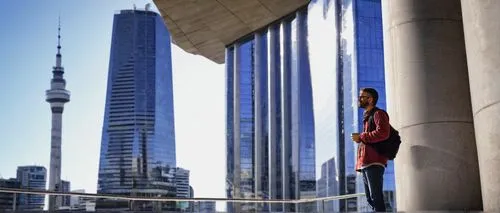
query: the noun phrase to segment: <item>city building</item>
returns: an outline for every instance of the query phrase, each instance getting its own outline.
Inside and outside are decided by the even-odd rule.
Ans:
[[[265,52],[273,58],[275,50],[261,51],[266,41],[262,36],[271,29],[280,28],[281,36],[267,36],[270,47],[285,42],[278,58],[287,58],[289,54],[300,57],[267,66],[271,71],[278,65],[300,67],[301,73],[309,72],[311,76],[315,125],[315,156],[317,165],[335,156],[338,164],[339,194],[351,192],[357,179],[351,165],[355,158],[355,144],[345,138],[352,131],[358,132],[360,127],[360,112],[355,110],[355,98],[361,87],[372,86],[386,96],[385,103],[393,125],[404,139],[393,167],[388,165],[385,184],[388,192],[393,191],[389,185],[395,182],[397,206],[393,204],[398,211],[424,211],[435,210],[500,211],[499,165],[497,136],[500,123],[499,112],[500,87],[497,81],[500,77],[500,46],[499,28],[495,21],[499,18],[500,1],[360,0],[331,0],[219,1],[215,0],[193,1],[170,1],[154,0],[172,34],[175,44],[190,53],[201,55],[217,63],[226,63],[228,84],[227,88],[228,106],[227,120],[237,122],[228,122],[228,160],[227,182],[228,196],[247,197],[260,197],[258,191],[274,191],[274,174],[269,174],[269,190],[262,189],[266,182],[255,178],[254,172],[260,174],[267,170],[261,163],[269,156],[268,162],[274,162],[273,153],[277,153],[273,132],[275,105],[274,98],[262,98],[269,101],[269,110],[263,110],[260,94],[278,94],[273,86],[275,74],[269,72],[269,93],[262,92],[262,76],[258,71],[253,78],[248,77],[251,67],[247,55],[255,55],[250,62],[255,61],[255,67],[262,67]],[[269,111],[269,152],[262,151],[259,119],[260,113]],[[306,26],[307,34],[298,29],[291,49],[287,47],[289,20],[296,18],[297,29]],[[355,207],[348,202],[340,202],[339,211],[346,211]],[[288,76],[285,68],[279,74],[281,80]],[[290,99],[299,96],[301,89],[292,92]],[[278,87],[287,92],[288,84]],[[282,165],[287,165],[288,157],[284,157]],[[303,68],[307,63],[301,57],[308,58],[308,68]],[[262,155],[254,154],[253,150],[259,150]],[[279,172],[288,175],[287,171],[269,170]],[[395,178],[390,180],[391,173],[395,173]],[[280,104],[287,106],[285,98]],[[186,13],[182,11],[196,11],[196,13]],[[301,17],[307,17],[306,25]],[[360,208],[365,204],[358,200]],[[284,178],[283,186],[289,181]],[[235,105],[240,99],[245,101]],[[391,197],[395,193],[385,193]],[[296,165],[294,171],[300,171]],[[302,109],[302,103],[297,108]]]
[[[329,160],[321,165],[321,175],[317,182],[317,197],[327,197],[334,196],[338,195],[338,190],[337,171],[335,159],[334,157]],[[335,200],[331,201],[327,201],[323,203],[323,202],[318,203],[318,211],[329,212],[339,212],[339,202]]]
[[[69,181],[61,180],[61,192],[70,192],[71,190],[71,186]],[[62,196],[61,199],[61,207],[70,207],[71,205],[71,196]]]
[[[49,179],[49,191],[61,191],[61,156],[62,128],[62,116],[64,109],[64,104],[70,101],[70,92],[64,88],[66,88],[66,81],[64,78],[64,69],[62,66],[61,44],[60,43],[61,34],[60,33],[61,27],[59,23],[58,30],[58,41],[56,59],[56,64],[53,68],[53,77],[51,80],[50,89],[46,91],[46,100],[50,105],[52,114],[51,125],[52,123],[51,134],[50,156]],[[48,199],[49,210],[53,211],[58,209],[62,203],[62,198],[59,196],[49,196]]]
[[[0,193],[0,211],[9,210],[14,210],[18,207],[19,199],[19,194],[7,193]],[[10,188],[19,189],[21,186],[20,182],[16,179],[15,178],[5,179],[1,178],[3,179],[0,179],[0,187],[5,188]]]
[[[191,189],[189,183],[189,170],[177,167],[175,175],[176,196],[178,198],[190,198],[191,196]],[[181,211],[189,209],[190,203],[191,202],[177,202],[177,209]]]
[[[145,9],[122,10],[114,16],[106,98],[98,176],[98,193],[143,196],[176,196],[174,177],[176,162],[172,78],[170,35],[160,15],[150,10],[147,4]],[[153,204],[141,202],[113,202],[107,204],[98,200],[96,208],[139,208],[153,209]]]
[[[19,166],[17,169],[17,175],[16,179],[20,182],[20,187],[23,189],[42,190],[46,190],[47,175],[47,171],[45,167],[41,166]],[[26,210],[43,210],[45,203],[45,195],[25,194],[19,194],[19,209]]]
[[[176,170],[175,178],[176,188],[177,193],[176,197],[189,198],[190,196],[189,173],[190,174],[189,170],[188,170],[178,167]]]

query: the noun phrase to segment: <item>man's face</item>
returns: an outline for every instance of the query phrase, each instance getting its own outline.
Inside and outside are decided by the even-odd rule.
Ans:
[[[369,94],[363,91],[360,91],[360,94],[358,100],[358,105],[360,108],[364,108],[368,107],[371,103],[373,99]]]

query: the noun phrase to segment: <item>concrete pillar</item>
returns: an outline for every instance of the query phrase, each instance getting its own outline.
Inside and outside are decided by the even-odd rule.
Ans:
[[[455,0],[383,0],[383,12],[385,21],[386,65],[387,85],[389,93],[391,122],[400,132],[402,139],[400,151],[395,162],[397,207],[399,211],[440,210],[478,210],[482,208],[477,158],[468,81],[460,2]]]
[[[496,0],[462,0],[465,39],[467,54],[467,60],[469,68],[469,74],[472,105],[474,121],[482,190],[483,210],[489,212],[500,212],[500,206],[500,103],[500,36],[500,1]]]

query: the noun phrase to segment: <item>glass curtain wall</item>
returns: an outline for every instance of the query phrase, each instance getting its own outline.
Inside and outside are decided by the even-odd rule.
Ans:
[[[227,106],[227,196],[233,198],[295,199],[316,197],[315,132],[309,59],[307,45],[307,10],[302,10],[287,18],[234,44],[227,47],[226,90]],[[260,211],[270,210],[277,211],[307,211],[316,210],[316,204],[293,205],[281,206],[283,205],[228,204],[228,210],[232,212],[255,210]]]
[[[226,188],[228,198],[298,199],[364,192],[361,177],[354,171],[357,145],[350,140],[350,133],[361,131],[363,110],[358,109],[357,100],[359,89],[365,87],[374,87],[380,92],[379,107],[385,108],[385,93],[381,9],[380,0],[313,0],[309,5],[275,23],[228,46],[226,50],[226,121],[227,165]],[[323,204],[280,205],[228,204],[228,212],[235,212],[251,210],[262,211],[324,211],[328,212],[347,211],[368,211],[365,197],[343,201],[330,201]],[[384,187],[389,206],[394,207],[394,173],[391,161],[384,177]]]

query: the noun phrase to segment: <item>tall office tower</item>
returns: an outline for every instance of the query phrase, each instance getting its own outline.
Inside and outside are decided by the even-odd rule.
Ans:
[[[173,98],[170,35],[166,28],[160,15],[148,9],[147,4],[145,10],[123,10],[114,15],[107,88],[101,146],[98,179],[98,193],[143,196],[176,196],[174,177],[176,165]],[[113,203],[111,207],[121,206],[133,208],[140,206],[152,209],[152,205],[148,204],[143,205],[135,201],[130,207],[127,202],[119,204]],[[97,208],[106,208],[105,202],[97,202]]]
[[[61,179],[61,152],[62,120],[62,116],[64,108],[64,104],[70,101],[70,92],[65,89],[66,85],[66,82],[63,76],[64,72],[64,68],[62,66],[62,56],[60,51],[61,47],[60,42],[60,24],[58,30],[58,41],[56,59],[56,64],[53,68],[53,77],[51,80],[51,84],[50,89],[46,91],[46,100],[50,105],[52,113],[51,143],[49,181],[49,191],[60,191]],[[59,206],[61,206],[61,196],[49,196],[49,210],[57,210]]]
[[[20,187],[23,189],[46,190],[46,184],[47,172],[45,167],[41,166],[21,166],[17,168],[17,179],[20,183]],[[19,205],[19,209],[30,210],[43,210],[45,203],[45,195],[24,194],[20,194],[18,203]]]
[[[307,36],[307,11],[302,10],[285,20],[237,41],[226,48],[226,91],[227,171],[226,182],[227,198],[295,199],[311,198],[316,196],[315,139],[315,131],[309,62],[306,40]],[[228,204],[228,211],[238,212],[255,210],[259,211],[268,209],[279,211],[283,209],[281,205]],[[285,205],[286,211],[316,211],[316,204],[301,204],[299,205]]]

